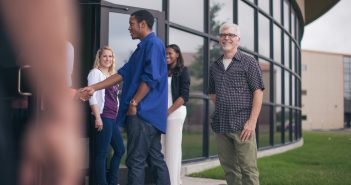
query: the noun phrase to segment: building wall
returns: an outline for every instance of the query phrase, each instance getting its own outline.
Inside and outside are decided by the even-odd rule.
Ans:
[[[343,97],[343,55],[330,53],[310,51],[302,50],[302,114],[306,116],[306,120],[302,120],[302,129],[307,130],[319,129],[326,130],[343,128],[343,118],[344,114]]]

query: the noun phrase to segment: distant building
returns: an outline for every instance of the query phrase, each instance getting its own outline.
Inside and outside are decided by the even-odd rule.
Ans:
[[[351,105],[351,54],[346,54],[323,52],[317,51],[303,50],[302,53],[302,110],[302,128],[305,130],[322,129],[320,130],[339,129],[346,127],[350,127]]]

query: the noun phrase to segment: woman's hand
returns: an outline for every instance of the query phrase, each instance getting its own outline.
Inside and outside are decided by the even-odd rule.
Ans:
[[[101,131],[103,128],[103,123],[101,119],[101,118],[97,119],[95,121],[95,128],[98,130],[96,131]]]

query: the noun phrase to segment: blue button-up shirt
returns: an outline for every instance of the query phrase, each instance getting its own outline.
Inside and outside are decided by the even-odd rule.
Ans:
[[[125,124],[126,113],[127,113],[130,100],[133,98],[139,87],[141,82],[142,81],[146,83],[150,89],[148,93],[139,103],[137,107],[137,116],[152,125],[163,133],[166,132],[167,108],[168,94],[168,88],[166,55],[164,43],[152,32],[148,35],[139,43],[137,48],[133,53],[129,60],[118,72],[123,78],[123,85],[119,111],[117,118],[117,123],[121,125]]]

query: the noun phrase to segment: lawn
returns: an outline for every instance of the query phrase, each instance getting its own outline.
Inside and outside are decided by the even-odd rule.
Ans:
[[[285,153],[258,159],[258,165],[260,173],[260,184],[263,185],[351,185],[351,132],[304,132],[304,146],[299,148]],[[213,178],[220,179],[224,179],[224,175],[223,170],[219,167],[199,173],[193,174],[190,176]]]

